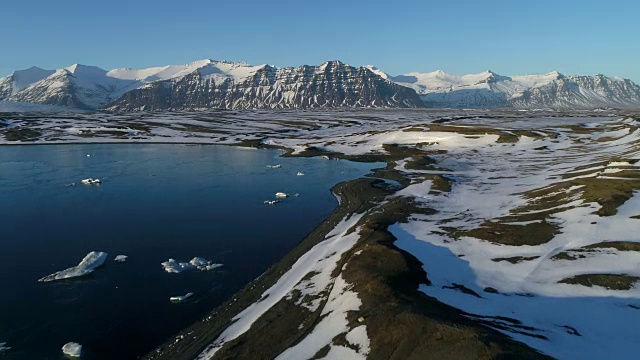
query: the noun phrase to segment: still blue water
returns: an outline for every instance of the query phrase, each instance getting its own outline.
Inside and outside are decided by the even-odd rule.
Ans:
[[[103,144],[105,145],[0,146],[0,340],[13,348],[0,356],[4,359],[62,359],[61,346],[70,340],[84,345],[85,359],[133,359],[152,349],[176,332],[197,320],[275,263],[327,216],[338,204],[329,190],[336,183],[365,175],[373,165],[320,159],[280,158],[278,151],[211,146],[136,144]],[[76,265],[91,250],[106,251],[110,256],[105,266],[86,278],[52,283],[37,283],[40,277]],[[164,273],[160,263],[170,258],[188,262],[194,255],[225,264],[222,268],[208,272]],[[262,203],[280,191],[298,195],[271,207]],[[170,304],[169,297],[194,292],[192,302]],[[89,177],[103,180],[100,186],[81,185],[80,180]],[[113,257],[119,254],[130,256],[124,264],[114,262]],[[283,164],[280,169],[266,168],[270,164]]]

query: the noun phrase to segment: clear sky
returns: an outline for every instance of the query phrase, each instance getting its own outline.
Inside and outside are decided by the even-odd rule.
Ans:
[[[76,63],[99,66],[106,69],[125,67],[135,68],[185,63],[206,58],[283,66],[314,64],[336,59],[355,65],[372,64],[393,75],[416,71],[427,72],[439,69],[455,74],[474,73],[489,69],[503,75],[550,72],[556,70],[566,74],[602,74],[626,77],[640,83],[640,1],[636,0],[527,0],[438,0],[395,1],[327,0],[323,1],[245,0],[125,0],[3,0],[0,7],[0,76],[34,65],[46,68],[60,68]]]

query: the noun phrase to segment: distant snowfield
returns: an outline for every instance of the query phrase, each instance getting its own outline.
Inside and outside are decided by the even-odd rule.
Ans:
[[[640,313],[640,240],[637,236],[640,231],[640,121],[631,115],[588,112],[518,111],[503,112],[463,111],[258,112],[166,113],[84,115],[24,120],[17,118],[3,120],[12,128],[28,128],[41,134],[34,143],[116,142],[178,142],[202,144],[262,143],[301,152],[311,148],[352,155],[385,153],[385,145],[416,147],[429,152],[437,162],[436,169],[415,169],[408,166],[409,158],[396,161],[395,168],[413,179],[411,185],[390,196],[405,196],[438,212],[432,215],[412,215],[407,223],[392,225],[390,231],[397,237],[396,245],[420,259],[432,284],[419,287],[426,294],[464,311],[470,317],[552,356],[563,359],[635,358],[640,349],[640,333],[635,331]],[[347,312],[357,311],[361,304],[357,294],[341,276],[331,277],[341,255],[351,249],[359,240],[358,222],[365,213],[345,218],[324,240],[305,254],[256,302],[237,314],[233,322],[198,358],[209,359],[227,343],[247,332],[255,321],[281,299],[288,299],[311,311],[320,309],[325,316],[298,344],[281,353],[280,358],[304,358],[329,344],[333,358],[365,358],[371,349],[364,324],[350,329],[344,319]],[[509,244],[507,228],[516,227],[524,239],[530,226],[545,223],[556,229],[547,240],[525,245]],[[630,282],[607,288],[594,283],[590,286],[565,280],[592,274],[622,276]],[[628,189],[629,199],[617,208],[615,213],[597,214],[604,209],[599,203],[613,189]],[[424,176],[438,174],[454,180],[450,191],[435,191],[433,181]],[[358,350],[334,345],[331,340],[341,333]],[[322,301],[316,296],[331,285],[330,294]],[[21,144],[0,136],[0,144]],[[483,235],[476,231],[485,227],[490,229]]]
[[[35,113],[51,113],[74,112],[79,112],[80,110],[73,108],[49,105],[10,101],[0,100],[0,112],[17,112],[22,113],[26,112]]]

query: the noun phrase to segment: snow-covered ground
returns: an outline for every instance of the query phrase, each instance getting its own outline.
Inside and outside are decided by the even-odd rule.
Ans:
[[[608,356],[631,359],[640,349],[640,335],[633,333],[640,306],[640,287],[632,280],[640,276],[640,252],[608,246],[602,242],[627,242],[640,244],[634,236],[640,229],[640,198],[636,192],[612,215],[604,216],[597,213],[602,207],[588,194],[640,180],[640,123],[632,118],[584,118],[579,121],[568,119],[542,119],[538,122],[504,121],[499,128],[488,128],[486,133],[466,134],[476,121],[467,121],[456,130],[436,131],[397,126],[393,130],[368,127],[327,129],[321,138],[314,134],[307,137],[269,138],[269,143],[296,149],[311,147],[352,155],[385,152],[383,144],[414,146],[432,152],[438,166],[447,170],[408,170],[405,161],[398,161],[396,168],[414,178],[413,184],[393,195],[409,197],[439,212],[434,215],[413,215],[407,223],[393,225],[390,230],[398,238],[397,245],[415,256],[422,262],[432,284],[420,287],[423,292],[466,312],[468,316],[554,357],[563,358],[599,359]],[[472,237],[473,230],[494,224],[514,226],[526,237],[527,225],[545,221],[558,229],[549,240],[533,245],[501,243],[502,233],[494,231],[495,241]],[[307,357],[337,334],[330,325],[339,326],[339,320],[327,317],[302,342],[280,355],[284,358]],[[610,274],[631,279],[629,289],[571,283],[567,279],[590,274]],[[218,347],[246,330],[255,317],[254,305],[247,309],[248,317],[243,313],[202,358],[212,355]],[[431,180],[419,180],[425,174],[444,174],[455,181],[450,192],[432,191]],[[289,286],[285,289],[316,289],[303,283]],[[512,136],[510,141],[498,141],[500,132]],[[461,287],[471,290],[476,296],[460,291]],[[337,357],[362,355],[340,353]],[[304,304],[315,310],[316,303]],[[581,184],[580,180],[599,181]],[[569,258],[557,254],[569,253]]]
[[[326,238],[297,260],[295,264],[273,286],[266,290],[259,301],[251,305],[233,318],[234,322],[206,349],[202,352],[198,359],[209,359],[228,342],[247,332],[253,323],[283,298],[289,299],[313,311],[317,310],[322,302],[321,292],[331,289],[329,299],[322,309],[322,314],[326,316],[302,342],[290,348],[280,355],[280,359],[308,358],[327,345],[331,346],[331,352],[349,358],[364,358],[368,352],[368,342],[364,325],[349,330],[345,312],[357,310],[361,304],[357,294],[349,290],[349,285],[340,278],[334,279],[331,275],[343,253],[352,248],[359,238],[359,229],[354,228],[363,215],[359,214],[346,218],[329,233]],[[345,332],[354,344],[361,345],[358,352],[350,348],[332,344],[332,338]]]
[[[640,274],[640,242],[635,235],[640,231],[640,185],[640,121],[623,114],[539,111],[380,111],[350,112],[304,112],[178,113],[60,117],[33,119],[12,118],[4,120],[5,128],[35,130],[41,134],[35,143],[114,142],[165,142],[211,144],[236,144],[247,141],[291,149],[295,154],[311,149],[351,155],[387,154],[389,144],[420,149],[437,162],[433,168],[410,166],[411,155],[392,164],[412,182],[391,197],[404,196],[438,212],[431,215],[413,214],[406,223],[390,226],[397,245],[421,260],[431,283],[420,288],[426,294],[464,311],[467,316],[552,356],[564,359],[630,358],[640,351],[640,336],[634,331],[640,309],[640,287],[635,283]],[[319,311],[324,315],[304,339],[281,354],[280,358],[305,358],[328,345],[332,358],[364,358],[371,351],[364,324],[350,328],[345,314],[362,306],[357,294],[341,276],[332,276],[342,255],[359,241],[358,222],[366,213],[345,218],[328,236],[304,255],[257,301],[235,316],[234,321],[198,358],[207,360],[229,342],[246,333],[254,322],[281,300],[288,300],[310,311]],[[611,286],[575,280],[595,274],[622,278]],[[434,174],[451,180],[451,191],[435,190]],[[615,212],[604,208],[603,204],[622,193],[629,197],[622,205],[617,199]],[[332,339],[343,333],[351,347],[332,344]],[[173,260],[168,268],[174,270],[196,265]],[[536,236],[535,225],[553,230]],[[20,144],[0,137],[3,144]]]
[[[81,111],[77,109],[51,105],[38,104],[22,102],[9,101],[5,100],[0,100],[0,113],[5,112],[15,112],[22,113],[26,112],[33,113],[53,113],[76,112]]]

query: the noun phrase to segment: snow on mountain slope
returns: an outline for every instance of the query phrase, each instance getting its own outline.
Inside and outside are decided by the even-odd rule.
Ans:
[[[11,96],[9,100],[53,105],[74,107],[82,109],[95,109],[107,103],[136,87],[135,81],[119,79],[107,76],[106,71],[96,67],[75,64],[69,67],[57,70],[51,75],[35,83]]]
[[[217,108],[233,109],[278,108],[357,107],[424,107],[423,103],[414,91],[386,80],[363,67],[355,67],[336,61],[330,61],[318,66],[303,65],[295,68],[278,68],[268,65],[252,66],[242,63],[229,63],[217,62],[198,68],[188,75],[151,83],[141,88],[127,93],[122,97],[108,106],[109,110],[118,111]]]
[[[640,107],[640,87],[627,79],[606,77],[602,75],[590,76],[565,76],[556,71],[545,74],[538,74],[508,77],[489,71],[461,76],[448,74],[440,70],[428,73],[419,73],[415,72],[393,77],[369,66],[372,71],[376,71],[381,76],[400,85],[412,88],[417,92],[428,107],[461,108],[484,108],[507,107],[530,108],[542,107],[561,108],[631,107]]]
[[[211,60],[207,59],[193,62],[185,65],[172,65],[161,67],[155,67],[144,69],[132,69],[128,68],[120,69],[115,69],[108,72],[107,76],[124,80],[137,80],[146,83],[166,80],[183,77],[197,71],[204,75],[219,79],[217,82],[222,82],[227,78],[231,78],[236,82],[241,81],[252,75],[265,65],[255,66],[251,66],[245,63],[239,63]]]
[[[0,98],[20,102],[26,102],[74,107],[82,109],[96,109],[114,101],[129,91],[137,89],[153,82],[182,78],[196,73],[204,80],[211,81],[217,84],[223,83],[229,79],[235,82],[241,82],[252,76],[266,65],[256,66],[251,66],[245,63],[237,63],[209,60],[202,60],[183,65],[174,65],[135,70],[136,69],[118,69],[107,71],[97,67],[75,64],[66,68],[50,71],[37,71],[29,69],[29,76],[22,75],[18,71],[11,76],[0,79]],[[17,85],[12,85],[16,78],[23,79]]]
[[[252,66],[242,62],[230,62],[205,59],[182,65],[172,65],[142,69],[125,68],[108,71],[92,66],[76,65],[53,71],[33,67],[0,79],[0,98],[5,100],[66,106],[92,110],[108,106],[114,110],[153,109],[187,109],[216,107],[238,109],[263,108],[362,107],[506,108],[559,108],[640,107],[640,87],[629,80],[602,76],[566,76],[557,72],[510,77],[502,76],[490,71],[460,76],[448,74],[440,70],[427,73],[412,72],[405,75],[391,76],[374,66],[352,67],[335,60],[318,66],[303,65],[298,67],[282,68],[266,65]]]
[[[56,70],[45,70],[34,66],[28,69],[16,71],[12,74],[6,77],[0,79],[0,99],[6,98],[20,91],[34,83],[39,81],[53,74]]]

